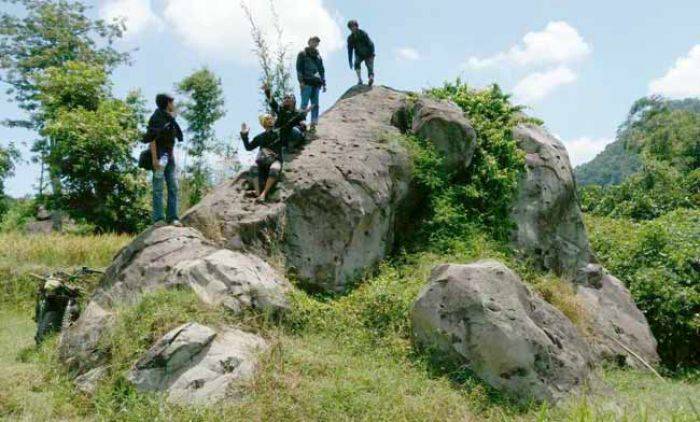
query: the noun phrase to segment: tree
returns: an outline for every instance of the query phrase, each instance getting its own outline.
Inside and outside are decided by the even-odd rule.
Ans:
[[[9,86],[7,92],[27,114],[24,119],[3,122],[9,126],[19,126],[41,132],[46,122],[46,110],[42,110],[40,99],[40,87],[36,84],[39,77],[49,69],[56,69],[68,62],[77,62],[94,64],[108,74],[118,65],[128,61],[129,54],[116,51],[112,45],[114,40],[122,36],[124,28],[123,22],[106,23],[102,20],[94,20],[85,15],[88,9],[81,1],[53,0],[0,0],[0,2],[18,4],[24,7],[25,13],[21,17],[5,12],[0,14],[0,69],[2,73],[1,80]],[[44,158],[50,155],[54,144],[50,139],[42,138],[35,143],[32,149],[43,163]],[[48,169],[53,195],[61,195],[61,190],[59,169],[49,165]]]
[[[125,101],[112,97],[106,69],[98,65],[79,62],[67,62],[61,66],[46,69],[35,81],[38,90],[39,112],[44,123],[40,133],[51,145],[45,158],[48,166],[53,169],[61,190],[52,194],[53,205],[60,209],[66,209],[75,218],[87,220],[102,230],[126,232],[137,230],[148,221],[148,209],[146,201],[147,183],[138,170],[131,154],[135,144],[140,137],[140,125],[143,120],[143,103],[136,94],[130,95]]]
[[[292,92],[292,79],[289,60],[289,45],[284,42],[284,34],[275,5],[274,0],[269,0],[269,6],[275,38],[274,42],[270,41],[269,37],[257,23],[250,7],[242,0],[240,4],[249,22],[251,34],[253,41],[253,52],[257,58],[261,68],[260,82],[269,86],[273,97],[280,101],[286,95]],[[266,99],[263,99],[263,104],[267,107]]]
[[[191,135],[189,142],[188,154],[193,158],[193,162],[185,169],[188,177],[191,190],[189,200],[190,205],[197,204],[211,185],[211,173],[206,164],[206,154],[216,150],[217,144],[214,128],[214,124],[225,115],[223,91],[221,85],[221,79],[208,69],[204,68],[195,72],[179,83],[177,88],[179,93],[187,97],[183,105],[182,115],[188,122],[187,130]]]
[[[19,157],[19,151],[11,144],[7,147],[0,146],[0,217],[7,211],[7,203],[4,190],[4,179],[14,174],[14,166],[16,161]]]

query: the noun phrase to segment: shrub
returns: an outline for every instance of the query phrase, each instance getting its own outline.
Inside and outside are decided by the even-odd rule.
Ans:
[[[521,113],[523,107],[510,104],[509,95],[502,92],[496,84],[482,91],[472,89],[458,79],[455,83],[447,83],[442,87],[428,90],[427,93],[435,98],[451,100],[463,109],[477,133],[477,144],[471,164],[464,174],[451,176],[441,192],[435,195],[436,214],[443,223],[449,224],[454,221],[458,226],[463,226],[466,220],[471,224],[483,224],[498,238],[505,238],[511,227],[509,215],[512,202],[517,192],[518,185],[524,166],[524,154],[517,146],[512,134],[512,129],[518,124],[524,122],[539,124],[537,120],[528,118]]]
[[[698,365],[700,361],[700,350],[697,346],[700,342],[700,210],[675,210],[655,220],[638,223],[605,217],[586,216],[586,220],[592,245],[602,263],[627,284],[638,306],[645,314],[652,330],[659,343],[658,347],[662,360],[668,367],[676,369],[681,365]]]

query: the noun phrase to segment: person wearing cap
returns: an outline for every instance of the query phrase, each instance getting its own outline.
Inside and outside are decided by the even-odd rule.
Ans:
[[[371,87],[374,81],[374,69],[375,47],[373,42],[365,31],[360,29],[357,20],[350,20],[347,25],[351,32],[347,40],[348,57],[350,68],[356,71],[359,85],[363,84],[361,69],[361,65],[364,61],[368,74],[368,83]],[[355,60],[353,65],[353,52]]]
[[[259,148],[258,154],[256,158],[256,163],[258,167],[258,176],[257,193],[259,202],[265,202],[271,190],[279,179],[283,165],[284,155],[284,151],[287,147],[287,139],[280,136],[280,133],[290,129],[306,118],[306,113],[298,113],[279,129],[275,128],[277,118],[270,114],[266,114],[259,117],[260,123],[264,130],[249,142],[249,129],[246,123],[241,124],[241,129],[240,136],[246,150],[249,151]]]
[[[296,63],[297,77],[300,85],[301,93],[301,105],[302,109],[306,108],[310,101],[312,105],[310,130],[313,131],[318,123],[320,103],[319,94],[320,90],[326,91],[325,69],[318,48],[320,41],[319,37],[314,36],[309,39],[307,47],[298,54]]]
[[[153,162],[153,176],[152,180],[153,190],[152,194],[153,206],[152,221],[156,223],[165,220],[170,224],[180,225],[178,218],[178,191],[174,150],[175,141],[183,142],[183,133],[175,118],[175,102],[173,97],[167,94],[157,94],[156,99],[157,108],[149,119],[148,126],[143,142],[150,143],[151,154]],[[164,182],[167,186],[167,221],[163,208],[163,188]]]

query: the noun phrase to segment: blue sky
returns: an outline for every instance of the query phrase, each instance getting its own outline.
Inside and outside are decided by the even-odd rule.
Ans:
[[[459,77],[476,87],[496,82],[530,108],[528,112],[543,119],[550,130],[564,141],[574,164],[587,161],[614,139],[616,129],[634,100],[655,91],[673,97],[700,96],[700,3],[696,0],[670,0],[663,3],[650,0],[517,0],[468,1],[446,0],[420,1],[395,0],[275,0],[285,31],[285,42],[291,45],[294,53],[309,35],[320,35],[327,69],[328,93],[322,96],[322,109],[330,106],[356,79],[348,67],[344,45],[346,20],[355,17],[375,41],[377,82],[400,89],[422,89]],[[133,51],[133,66],[118,69],[114,76],[114,91],[119,95],[139,87],[150,102],[159,91],[173,91],[173,85],[191,72],[205,65],[222,77],[229,114],[217,125],[218,136],[234,141],[242,120],[255,124],[259,106],[258,69],[250,50],[249,31],[236,0],[89,0],[95,16],[109,17],[126,15],[128,32],[118,47]],[[31,192],[40,172],[35,164],[19,164],[15,177],[7,181],[7,193],[17,196]],[[0,128],[0,143],[30,141],[35,135],[25,131]],[[247,0],[263,28],[268,28],[270,19],[266,11],[267,0]],[[3,92],[0,96],[0,117],[18,117],[20,113]],[[31,157],[24,147],[24,159]],[[2,8],[14,7],[0,2]]]

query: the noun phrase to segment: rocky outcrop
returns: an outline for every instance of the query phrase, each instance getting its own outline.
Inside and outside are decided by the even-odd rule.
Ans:
[[[530,291],[510,269],[496,261],[481,261],[467,265],[442,264],[434,268],[428,284],[420,294],[411,312],[412,327],[416,343],[427,349],[437,350],[460,365],[465,365],[486,382],[498,389],[506,391],[523,400],[531,399],[554,402],[584,385],[589,376],[592,365],[590,348],[566,316]]]
[[[552,271],[575,284],[578,296],[590,317],[591,343],[599,359],[640,367],[641,362],[628,351],[632,350],[650,363],[658,362],[656,343],[644,316],[635,305],[630,294],[621,282],[608,274],[596,261],[589,244],[577,196],[573,173],[564,145],[540,126],[520,125],[512,132],[518,145],[526,154],[526,168],[512,212],[512,217],[517,227],[514,233],[514,243],[522,255],[532,259],[544,269]]]
[[[623,365],[640,368],[644,367],[638,356],[650,364],[656,364],[660,361],[656,349],[657,343],[642,312],[636,306],[630,293],[619,280],[609,274],[603,274],[596,285],[589,285],[579,286],[577,296],[584,305],[589,318],[591,337],[588,339],[599,359],[608,361]]]
[[[396,209],[407,193],[411,177],[411,164],[407,152],[394,140],[401,132],[396,126],[395,114],[406,107],[407,94],[384,87],[355,87],[344,95],[320,120],[315,140],[285,163],[284,176],[271,203],[264,205],[254,204],[246,195],[245,174],[222,184],[183,217],[183,221],[218,239],[229,249],[251,251],[266,257],[274,256],[306,286],[313,290],[340,292],[384,257],[393,246]],[[458,151],[455,159],[466,166],[473,152],[474,132],[464,115],[447,103],[424,100],[415,121],[416,129],[431,135],[447,152]]]
[[[534,259],[541,267],[569,279],[575,278],[577,272],[591,261],[591,252],[578,200],[572,171],[567,152],[563,144],[540,126],[520,125],[514,129],[513,134],[518,145],[526,154],[526,167],[511,216],[517,227],[513,237],[515,245],[523,254]]]
[[[259,355],[269,347],[261,337],[232,328],[225,329],[218,332],[209,327],[194,323],[188,323],[174,329],[158,340],[132,368],[126,378],[141,391],[151,391],[166,392],[170,401],[177,404],[198,405],[212,404],[226,397],[234,384],[249,380],[254,374]]]
[[[112,327],[115,319],[114,306],[134,304],[146,292],[177,286],[186,286],[192,289],[205,304],[225,306],[236,314],[248,309],[274,314],[288,309],[287,294],[291,288],[289,282],[268,264],[256,256],[244,253],[218,249],[197,230],[189,227],[158,226],[148,229],[121,251],[107,270],[100,286],[94,294],[82,315],[61,337],[59,352],[61,358],[75,373],[82,374],[104,363],[110,352],[100,347],[100,340]]]

